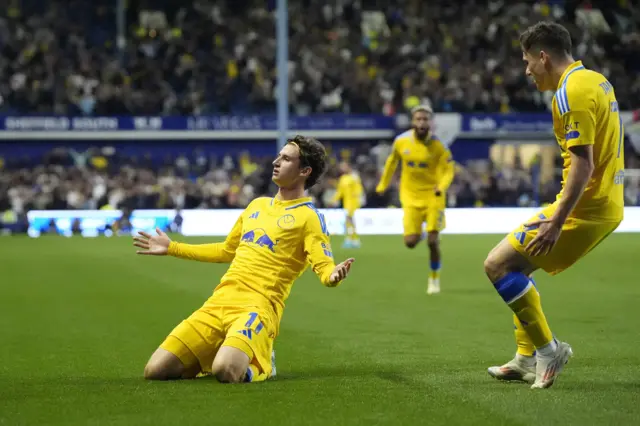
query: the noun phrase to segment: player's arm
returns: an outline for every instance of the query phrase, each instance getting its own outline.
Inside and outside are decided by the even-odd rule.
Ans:
[[[315,217],[308,219],[305,225],[304,249],[307,259],[311,265],[314,272],[319,278],[323,285],[330,287],[335,287],[339,285],[346,276],[348,272],[353,259],[349,259],[337,266],[334,261],[329,238],[324,217],[319,214]]]
[[[240,240],[242,227],[242,216],[240,216],[231,231],[228,235],[224,242],[220,243],[202,244],[188,244],[171,241],[169,245],[167,254],[171,256],[183,259],[194,260],[203,262],[218,263],[228,263],[233,260]]]
[[[562,122],[566,130],[565,137],[570,157],[570,165],[562,196],[558,203],[553,218],[559,224],[564,223],[580,199],[592,175],[594,169],[593,154],[593,146],[595,142],[596,123],[595,106],[595,94],[589,91],[574,91],[567,93],[571,108],[562,115]]]
[[[438,167],[440,178],[436,190],[437,193],[446,192],[450,186],[453,180],[455,173],[455,164],[451,152],[443,144],[443,151],[439,159]]]
[[[391,181],[396,170],[398,164],[401,158],[399,154],[398,145],[398,140],[394,141],[391,153],[387,159],[385,164],[381,178],[376,188],[376,192],[383,193],[388,187]]]

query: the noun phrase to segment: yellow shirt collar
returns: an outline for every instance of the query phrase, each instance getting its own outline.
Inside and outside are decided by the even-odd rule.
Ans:
[[[282,208],[291,208],[303,205],[312,203],[312,197],[305,197],[292,200],[284,201],[280,200],[276,195],[272,200],[272,206]]]

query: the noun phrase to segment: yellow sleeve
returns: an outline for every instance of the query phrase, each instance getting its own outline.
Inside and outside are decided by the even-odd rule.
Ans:
[[[314,272],[319,278],[323,285],[330,287],[336,287],[339,283],[330,284],[330,276],[336,266],[334,261],[330,243],[329,235],[324,217],[321,213],[317,212],[317,217],[312,217],[306,221],[305,225],[304,246],[304,252]]]
[[[390,155],[387,159],[385,163],[384,169],[379,183],[376,189],[376,192],[383,192],[387,189],[396,170],[398,164],[400,160],[400,156],[398,152],[398,141],[394,141],[392,151]]]
[[[168,255],[183,259],[194,260],[212,263],[229,263],[234,259],[236,251],[240,241],[242,226],[242,214],[236,222],[232,230],[228,235],[224,242],[220,243],[204,244],[197,244],[199,245],[180,243],[172,241],[168,249]]]
[[[567,148],[583,145],[591,145],[595,143],[596,123],[596,106],[597,96],[591,88],[591,90],[574,86],[566,87],[564,94],[562,89],[557,93],[561,94],[557,99],[558,108],[565,131],[565,139]]]
[[[440,156],[438,166],[440,178],[438,184],[438,189],[443,192],[447,191],[451,184],[453,180],[455,173],[455,164],[451,153],[449,149],[442,145],[443,151]]]

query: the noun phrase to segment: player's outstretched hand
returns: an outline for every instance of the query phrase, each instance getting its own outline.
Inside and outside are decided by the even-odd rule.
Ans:
[[[167,254],[171,239],[163,231],[158,228],[156,228],[157,235],[151,235],[145,232],[141,231],[138,232],[139,235],[134,237],[134,241],[133,245],[141,249],[136,251],[137,254],[162,256]]]
[[[354,258],[350,258],[345,261],[337,265],[334,269],[330,277],[331,284],[335,284],[345,279],[349,272],[352,264],[355,260]]]
[[[562,225],[557,223],[553,218],[547,218],[545,219],[538,219],[523,225],[527,228],[538,228],[538,231],[536,235],[526,247],[526,251],[532,256],[546,255],[552,250],[559,238],[562,231]]]

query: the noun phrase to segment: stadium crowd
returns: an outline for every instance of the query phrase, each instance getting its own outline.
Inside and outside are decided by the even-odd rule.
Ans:
[[[602,1],[537,0],[533,1],[479,0],[456,1],[388,0],[367,1],[359,0],[289,0],[290,102],[293,113],[329,112],[394,114],[427,99],[436,111],[539,111],[547,109],[549,97],[538,94],[524,76],[518,39],[519,32],[530,23],[541,19],[556,19],[572,30],[576,54],[586,65],[606,74],[616,89],[622,111],[640,107],[640,13],[628,0]],[[126,41],[117,39],[116,1],[106,0],[8,0],[9,7],[0,11],[0,114],[149,115],[273,112],[276,94],[275,1],[241,0],[216,1],[128,0],[124,17]]]
[[[466,0],[461,2],[409,0],[335,0],[289,0],[290,100],[292,114],[329,112],[397,114],[419,103],[429,102],[436,111],[526,112],[547,110],[550,94],[540,95],[525,77],[518,40],[519,31],[538,19],[555,19],[568,26],[574,38],[575,54],[588,66],[603,72],[614,84],[622,111],[640,107],[640,13],[627,1],[536,1]],[[273,112],[276,98],[275,1],[241,0],[218,1],[128,0],[124,17],[126,42],[117,38],[116,2],[109,0],[10,0],[0,14],[0,114],[124,115],[237,114]],[[146,158],[130,158],[111,148],[96,148],[82,153],[60,146],[35,166],[12,158],[0,165],[0,211],[21,217],[30,209],[73,209],[228,208],[243,207],[255,196],[272,193],[270,159],[248,156],[213,158],[196,150],[159,164]],[[558,179],[540,185],[527,167],[505,167],[484,159],[459,165],[448,199],[448,206],[508,206],[550,202],[557,191]],[[333,168],[312,194],[319,206],[330,206],[338,171],[335,164],[345,155],[356,165],[364,184],[368,207],[398,205],[397,190],[380,197],[373,191],[389,149],[389,140],[355,147],[351,152],[333,152]],[[637,185],[629,187],[628,200],[632,205],[640,202]],[[628,167],[640,168],[636,152],[628,149]]]
[[[251,157],[247,151],[235,158],[229,155],[220,158],[206,155],[198,150],[159,162],[147,157],[140,158],[121,155],[113,148],[93,148],[83,152],[61,147],[52,151],[35,166],[17,160],[7,161],[0,170],[0,212],[11,211],[17,214],[23,214],[30,210],[71,209],[145,209],[244,208],[255,196],[272,195],[276,190],[271,181],[271,158]],[[457,164],[456,176],[448,195],[448,207],[499,206],[528,206],[553,201],[560,181],[559,175],[543,185],[536,181],[531,169],[524,166],[517,159],[514,166],[497,166],[485,158]],[[331,153],[331,166],[321,183],[311,193],[319,207],[332,207],[338,173],[337,163],[346,159],[355,165],[365,187],[367,207],[399,206],[396,180],[391,190],[382,197],[374,191],[391,146],[386,140],[376,144],[365,144]],[[625,152],[628,168],[640,168],[640,158],[629,144]],[[628,204],[639,204],[638,185],[628,187]]]

